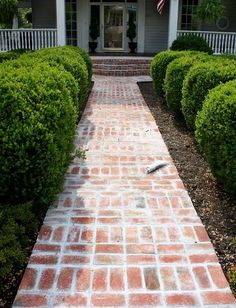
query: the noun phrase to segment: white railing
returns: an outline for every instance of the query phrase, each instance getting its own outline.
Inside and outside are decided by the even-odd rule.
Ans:
[[[213,50],[215,54],[227,53],[228,54],[236,54],[236,33],[232,32],[223,32],[203,31],[192,31],[178,30],[177,32],[177,36],[187,35],[192,34],[201,37],[206,40],[206,41],[212,49]]]
[[[58,45],[57,34],[57,29],[0,29],[0,52],[10,51],[16,49],[30,49],[35,50],[49,47],[53,47]]]

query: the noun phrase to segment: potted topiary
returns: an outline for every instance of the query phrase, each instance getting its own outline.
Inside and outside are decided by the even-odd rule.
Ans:
[[[132,41],[135,39],[135,38],[137,34],[136,33],[136,25],[134,21],[134,14],[130,13],[129,17],[127,33],[127,37],[129,38],[130,42],[128,43],[129,45],[130,51],[131,53],[135,53],[136,47],[137,49],[137,42]]]
[[[96,51],[96,47],[97,49],[98,42],[96,42],[96,41],[99,36],[99,29],[98,24],[96,20],[91,20],[90,29],[89,27],[90,31],[89,34],[91,39],[93,40],[89,42],[89,48],[91,53],[95,53]]]

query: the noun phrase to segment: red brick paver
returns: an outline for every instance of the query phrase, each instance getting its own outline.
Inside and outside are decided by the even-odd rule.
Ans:
[[[65,181],[64,190],[59,197],[58,205],[49,209],[14,303],[14,307],[179,307],[236,307],[236,302],[220,267],[212,245],[183,185],[156,124],[136,84],[137,78],[95,77],[95,84],[82,119],[79,124],[77,134],[77,146],[89,149],[86,161],[76,159],[70,167]],[[150,175],[145,174],[147,167],[155,163],[168,163],[166,167]]]

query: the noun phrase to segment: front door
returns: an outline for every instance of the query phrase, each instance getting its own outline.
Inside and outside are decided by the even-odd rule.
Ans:
[[[103,8],[103,50],[117,51],[121,50],[120,51],[124,50],[124,7],[121,3],[121,5],[110,4],[112,5],[104,5]]]

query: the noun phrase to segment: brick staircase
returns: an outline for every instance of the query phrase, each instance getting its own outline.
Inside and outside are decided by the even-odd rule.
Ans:
[[[153,57],[129,57],[121,56],[123,57],[115,56],[92,56],[93,66],[93,71],[95,75],[112,76],[150,76],[150,64]]]

